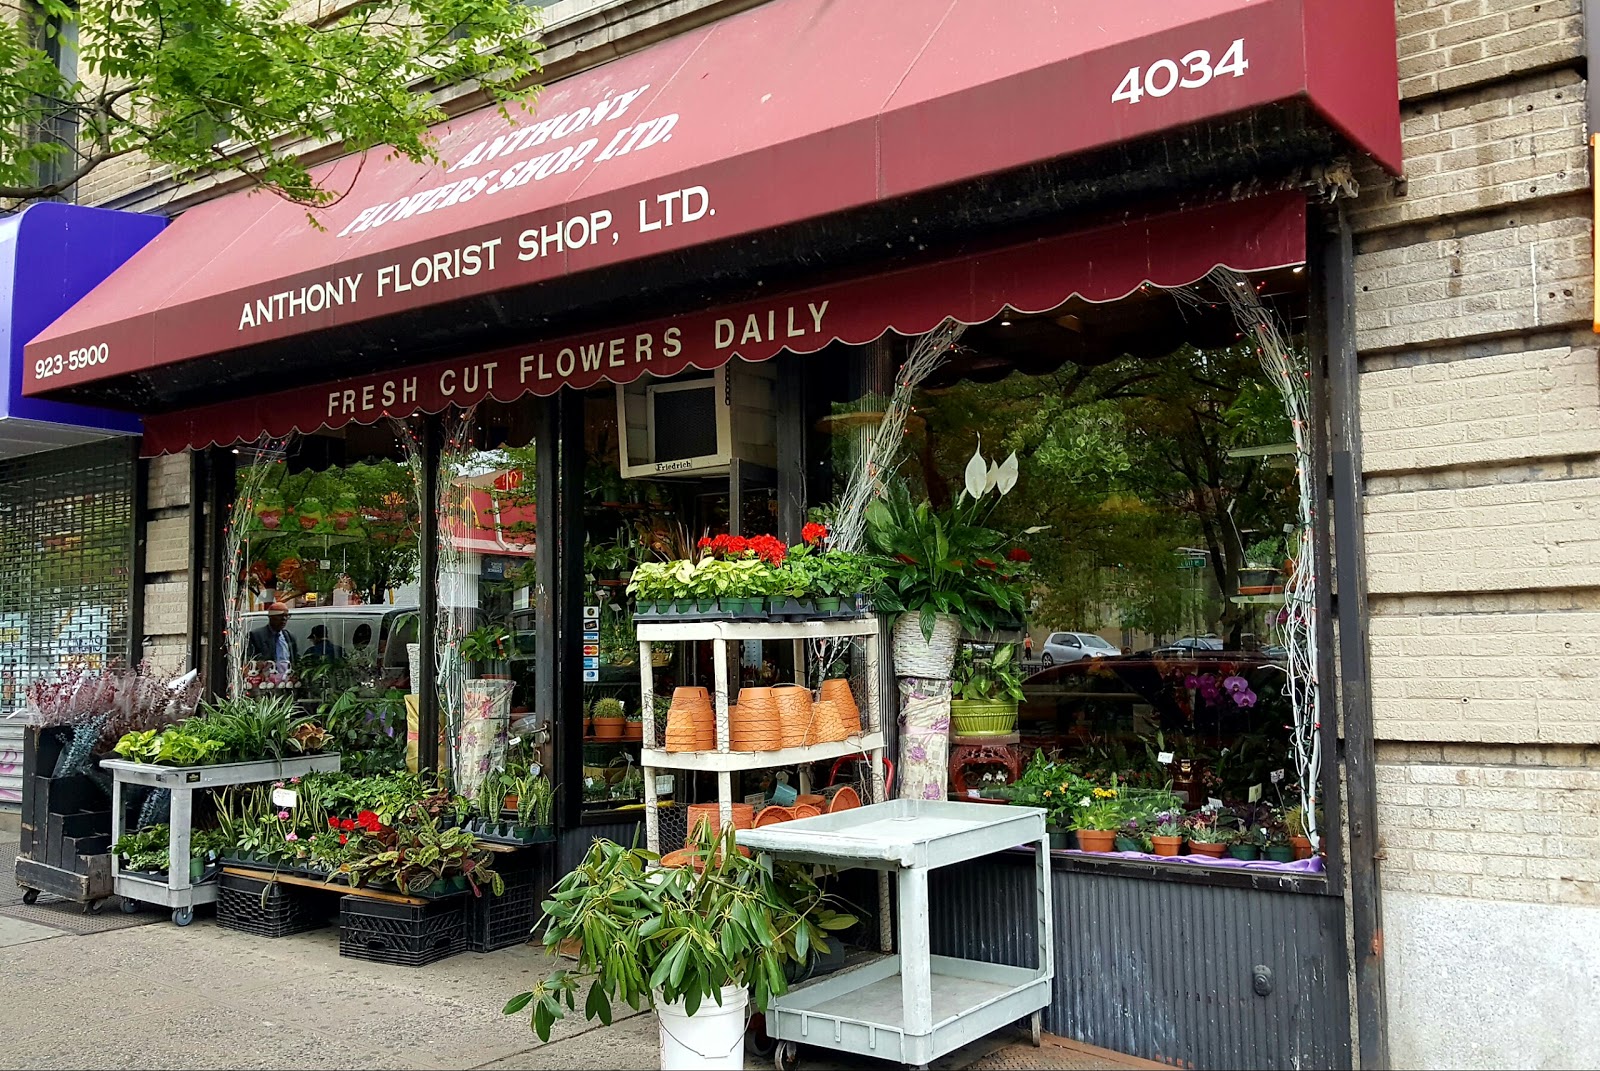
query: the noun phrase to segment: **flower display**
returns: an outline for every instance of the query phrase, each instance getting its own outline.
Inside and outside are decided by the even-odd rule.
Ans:
[[[829,534],[828,527],[824,524],[812,522],[804,525],[801,532],[803,542],[809,546],[817,546],[826,540]]]

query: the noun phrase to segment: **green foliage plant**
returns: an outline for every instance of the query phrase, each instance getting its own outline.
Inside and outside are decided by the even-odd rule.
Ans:
[[[1025,698],[1015,656],[1017,647],[1012,644],[996,645],[992,655],[986,658],[977,656],[969,645],[964,645],[958,655],[953,671],[952,694],[959,700],[1010,700],[1020,702]]]
[[[709,999],[720,1003],[723,986],[750,987],[756,1009],[764,1011],[772,997],[786,992],[785,961],[804,966],[810,956],[828,951],[828,934],[854,926],[855,917],[836,911],[807,868],[775,862],[768,856],[748,857],[737,848],[731,829],[719,837],[704,828],[691,849],[696,865],[657,870],[655,854],[603,840],[595,840],[583,862],[557,884],[544,904],[545,942],[551,948],[571,939],[579,945],[575,970],[560,969],[505,1004],[505,1015],[529,1011],[532,1029],[546,1042],[554,1022],[575,1008],[581,976],[592,976],[584,1003],[584,1018],[610,1024],[617,1000],[636,1010],[660,1002],[681,1003],[691,1016]]]

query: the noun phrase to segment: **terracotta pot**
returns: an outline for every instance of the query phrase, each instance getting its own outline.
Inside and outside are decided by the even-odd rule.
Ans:
[[[1105,853],[1112,852],[1116,834],[1116,830],[1076,830],[1079,849],[1086,852]]]
[[[1227,845],[1219,843],[1207,843],[1192,841],[1190,843],[1191,853],[1210,857],[1219,858],[1226,852]]]
[[[1291,836],[1290,843],[1294,850],[1294,860],[1300,860],[1309,859],[1313,853],[1312,845],[1308,837],[1302,836]]]
[[[618,717],[597,717],[592,719],[594,730],[594,735],[597,740],[619,740],[623,738],[626,722],[624,718]]]
[[[690,804],[687,813],[688,835],[692,841],[697,827],[703,822],[716,826],[720,825],[720,808],[718,803]],[[752,805],[735,801],[731,806],[732,824],[734,829],[751,829],[754,822],[754,810]]]
[[[1151,836],[1154,854],[1161,856],[1179,856],[1183,840],[1182,836]]]
[[[844,678],[832,678],[823,681],[820,688],[820,698],[834,702],[842,720],[849,730],[847,736],[861,732],[861,721],[859,708],[852,693],[849,681]]]
[[[635,742],[642,742],[643,738],[643,725],[642,721],[629,721],[625,723],[623,737],[625,740]]]
[[[807,742],[806,738],[812,727],[812,696],[807,688],[794,684],[776,686],[772,691],[775,704],[779,713],[783,748],[800,747]]]

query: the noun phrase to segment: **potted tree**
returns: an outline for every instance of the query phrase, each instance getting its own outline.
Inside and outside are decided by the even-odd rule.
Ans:
[[[801,965],[829,950],[828,934],[855,925],[855,917],[837,912],[805,867],[749,857],[736,847],[731,829],[718,838],[705,827],[691,850],[692,866],[660,869],[655,854],[596,839],[583,862],[556,885],[546,903],[544,941],[552,949],[567,941],[576,946],[576,968],[556,972],[506,1003],[504,1014],[530,1013],[532,1029],[546,1042],[555,1021],[574,1009],[580,985],[587,987],[584,1017],[610,1024],[614,1002],[653,1007],[659,1018],[662,1069],[743,1068],[746,1007],[751,997],[762,1012],[772,996],[786,992],[785,962]]]

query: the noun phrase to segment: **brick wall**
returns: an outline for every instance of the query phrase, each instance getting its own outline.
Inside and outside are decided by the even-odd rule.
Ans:
[[[1356,317],[1365,501],[1372,701],[1377,747],[1378,824],[1391,1047],[1395,1066],[1554,1066],[1585,1062],[1599,1038],[1567,994],[1590,991],[1600,954],[1600,515],[1600,354],[1592,330],[1593,227],[1580,0],[1397,0],[1405,177],[1397,183],[1369,166],[1349,217],[1356,232]]]
[[[144,639],[146,660],[166,670],[188,669],[190,456],[186,454],[152,458],[148,474],[146,513],[144,519],[145,584],[143,617],[140,626]]]

